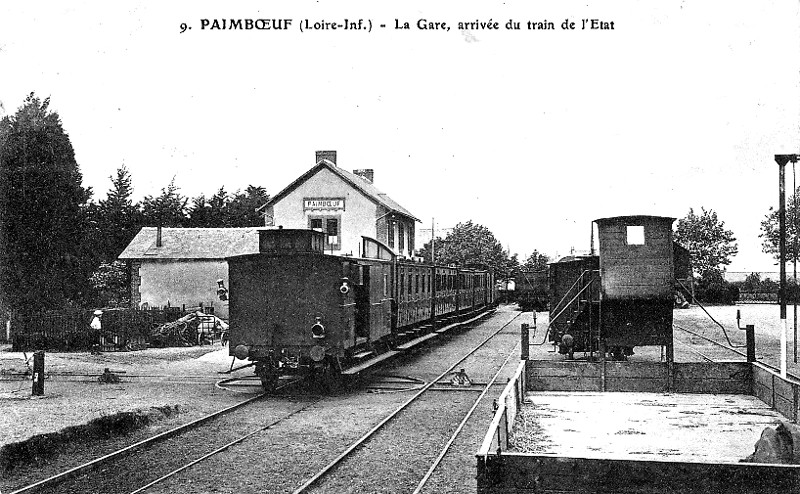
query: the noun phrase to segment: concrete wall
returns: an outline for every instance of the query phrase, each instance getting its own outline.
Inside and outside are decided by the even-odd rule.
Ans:
[[[228,303],[219,300],[216,293],[218,279],[224,279],[226,287],[230,286],[228,279],[228,266],[226,261],[208,260],[142,260],[138,270],[138,302],[147,303],[152,307],[158,307],[168,305],[193,307],[198,305],[202,302],[204,306],[213,305],[215,315],[223,319],[228,319]]]
[[[309,217],[327,216],[340,218],[342,236],[339,250],[334,250],[333,254],[346,254],[359,255],[362,234],[376,239],[377,205],[371,200],[330,171],[323,167],[319,172],[274,204],[268,214],[274,217],[274,225],[286,228],[309,228]],[[304,202],[305,198],[344,198],[344,209],[314,209],[304,210]]]

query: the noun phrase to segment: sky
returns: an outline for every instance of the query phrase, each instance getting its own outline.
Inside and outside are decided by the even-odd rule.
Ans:
[[[713,209],[737,238],[739,250],[728,271],[777,271],[774,260],[761,251],[760,222],[778,200],[778,168],[773,155],[800,153],[800,4],[799,0],[729,1],[413,1],[244,1],[234,2],[3,2],[0,9],[0,115],[13,114],[30,92],[49,98],[71,139],[86,185],[93,188],[96,200],[105,196],[115,170],[124,164],[132,174],[135,199],[157,194],[173,179],[185,196],[211,195],[222,186],[230,192],[258,184],[274,195],[314,165],[315,150],[337,150],[339,167],[375,169],[375,184],[423,221],[417,229],[436,227],[442,237],[457,223],[470,220],[488,227],[500,242],[523,259],[535,249],[553,256],[589,249],[591,220],[614,215],[651,214],[681,218],[691,209]],[[249,30],[203,29],[202,20],[247,19],[292,20],[287,29]],[[361,19],[371,30],[313,29],[314,23],[342,22]],[[553,30],[527,30],[527,21],[552,21]],[[445,22],[449,29],[418,29],[419,20]],[[583,19],[598,19],[608,29],[581,29]],[[519,31],[504,28],[509,19],[520,23]],[[791,191],[793,175],[789,166],[787,190]],[[575,29],[561,29],[564,22],[575,22]],[[496,20],[498,30],[484,28]]]

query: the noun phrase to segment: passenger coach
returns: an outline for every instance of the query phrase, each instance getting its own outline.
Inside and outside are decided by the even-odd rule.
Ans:
[[[228,258],[229,268],[230,353],[237,358],[253,362],[265,388],[272,390],[281,376],[291,374],[312,375],[326,385],[333,385],[342,373],[351,373],[369,363],[398,353],[397,348],[435,331],[443,325],[493,306],[496,299],[494,277],[490,271],[431,265],[398,259],[388,247],[364,236],[362,250],[365,256],[360,258],[323,254],[324,234],[313,230],[265,229],[259,231],[259,253]]]

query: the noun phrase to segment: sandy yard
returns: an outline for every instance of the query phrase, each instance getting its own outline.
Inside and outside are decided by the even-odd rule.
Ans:
[[[45,354],[45,396],[32,396],[32,383],[30,373],[33,364],[32,355],[7,351],[8,347],[0,347],[0,445],[21,441],[34,435],[58,431],[66,427],[84,424],[92,419],[120,412],[148,409],[152,407],[177,407],[180,413],[177,421],[184,422],[230,405],[243,399],[243,393],[217,387],[215,383],[228,376],[219,373],[229,369],[231,362],[227,347],[215,346],[151,349],[132,352],[112,352],[95,355],[86,352]],[[102,384],[97,380],[106,368],[120,378],[118,383]],[[250,374],[249,369],[236,374]]]

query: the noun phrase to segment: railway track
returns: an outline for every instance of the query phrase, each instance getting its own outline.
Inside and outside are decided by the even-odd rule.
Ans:
[[[673,328],[684,332],[696,338],[699,338],[711,344],[716,347],[718,347],[746,359],[746,353],[725,343],[720,342],[706,336],[695,331],[680,325],[673,324]],[[708,361],[714,361],[716,359],[701,352],[688,343],[687,343],[676,338],[677,341],[683,345],[688,350],[698,355],[702,358]],[[758,363],[776,372],[780,372],[779,368],[763,361],[758,361]],[[788,376],[794,379],[798,379],[799,378],[789,372]]]
[[[297,401],[299,396],[305,396],[308,402],[300,403],[267,420],[259,419],[259,409],[245,406],[263,399],[262,395],[151,439],[137,444],[18,490],[11,493],[46,492],[105,492],[109,493],[172,492],[179,486],[190,482],[197,488],[220,480],[209,472],[220,471],[214,465],[229,465],[232,459],[246,457],[254,459],[253,452],[268,453],[262,473],[272,479],[266,491],[291,492],[300,480],[307,477],[341,451],[340,444],[347,444],[362,433],[348,437],[346,443],[331,437],[325,445],[308,441],[309,424],[316,428],[330,420],[330,416],[341,415],[334,408],[345,411],[359,410],[364,396],[356,394],[327,398],[325,405],[313,407],[323,399],[315,396],[270,394],[273,398]],[[457,396],[456,400],[470,398],[471,414],[497,378],[498,374],[485,386],[479,398],[474,400],[478,385],[462,393],[440,393],[450,389],[440,381],[468,357],[509,326],[520,314],[516,313],[507,321],[497,321],[503,326],[498,330],[487,326],[478,338],[484,338],[491,331],[487,338],[434,379],[407,378],[405,392],[414,392],[407,387],[423,386],[431,393],[439,393],[440,397]],[[306,458],[322,453],[322,461],[301,463],[290,469],[272,463],[280,451],[288,451]],[[448,442],[445,450],[438,450],[441,462],[468,419],[468,414]],[[382,394],[390,400],[381,399],[393,409],[404,396]],[[168,464],[153,466],[153,459],[166,455],[171,456]],[[359,413],[359,420],[379,421],[383,416],[372,412],[373,420]],[[437,348],[429,357],[436,361],[435,353],[444,351],[446,346]],[[231,420],[214,420],[225,414],[230,414]],[[292,462],[293,455],[279,460]],[[506,363],[514,354],[504,355]],[[458,346],[467,349],[466,340]],[[281,387],[286,390],[293,382]],[[371,393],[368,385],[362,389]],[[514,344],[518,338],[514,332]],[[210,428],[202,428],[205,422]],[[201,489],[192,492],[205,492]]]
[[[146,472],[147,481],[142,481],[133,487],[125,485],[134,481],[127,479],[114,479],[114,474],[118,471],[128,471],[124,468],[118,468],[117,463],[128,462],[132,455],[144,455],[156,448],[168,449],[170,441],[179,442],[191,433],[201,432],[205,427],[218,427],[217,421],[273,395],[260,394],[219,411],[204,416],[191,422],[172,429],[83,464],[11,492],[11,494],[24,494],[58,492],[105,492],[138,493],[166,480],[178,473],[227,449],[232,446],[254,435],[265,431],[301,412],[319,401],[318,399],[304,405],[266,424],[226,442],[207,453],[192,459],[166,472],[160,473],[157,467]],[[299,383],[295,380],[282,385],[279,389],[287,390]],[[199,434],[201,442],[203,434]]]
[[[506,329],[521,313],[517,314],[451,365],[434,379],[424,384],[418,384],[415,394],[399,406],[365,434],[355,441],[342,453],[293,491],[296,494],[309,492],[317,488],[336,493],[338,487],[334,486],[332,490],[326,489],[324,484],[328,482],[336,483],[335,474],[348,462],[358,463],[354,459],[357,453],[367,447],[378,449],[374,444],[381,441],[393,442],[391,433],[382,438],[381,434],[393,424],[401,423],[405,419],[406,425],[396,425],[399,430],[414,431],[420,416],[429,417],[421,413],[413,413],[412,407],[418,412],[425,409],[424,399],[437,392],[433,388],[484,347]],[[499,367],[490,381],[483,385],[483,389],[479,396],[470,402],[462,402],[461,405],[470,405],[466,413],[462,413],[460,423],[445,442],[439,448],[435,457],[428,465],[427,471],[417,482],[414,492],[420,492],[424,487],[440,464],[464,427],[487,393],[495,383],[505,366],[518,350],[516,345]],[[368,465],[367,468],[356,467],[356,471],[364,473],[369,471]],[[447,401],[456,401],[447,396]],[[388,444],[389,449],[393,448],[394,444]],[[346,473],[344,483],[348,482]],[[399,487],[395,485],[389,490]]]

